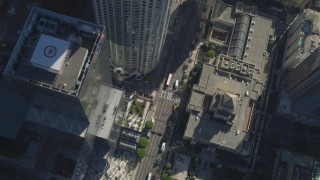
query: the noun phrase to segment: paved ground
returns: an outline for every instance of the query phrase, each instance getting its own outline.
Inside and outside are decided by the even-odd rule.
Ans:
[[[131,162],[134,160],[129,160],[118,158],[116,158],[112,155],[107,157],[107,159],[110,165],[110,167],[106,172],[106,173],[110,179],[111,180],[119,179],[120,180],[132,180],[134,175],[132,172],[133,166]],[[103,177],[102,178],[103,180]]]

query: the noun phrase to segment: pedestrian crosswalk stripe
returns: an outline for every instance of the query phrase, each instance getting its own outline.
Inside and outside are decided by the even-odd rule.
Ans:
[[[172,100],[174,101],[178,99],[178,96],[175,94],[170,92],[162,91],[160,95],[161,98]]]

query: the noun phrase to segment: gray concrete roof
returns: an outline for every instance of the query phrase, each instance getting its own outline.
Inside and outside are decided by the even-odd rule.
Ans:
[[[235,26],[233,34],[234,41],[231,41],[229,52],[237,59],[224,55],[220,55],[213,64],[204,64],[198,85],[194,85],[189,103],[186,110],[190,113],[189,120],[185,131],[184,138],[191,139],[212,143],[228,149],[243,154],[247,154],[250,152],[249,131],[252,111],[254,102],[261,95],[271,66],[271,62],[266,55],[267,48],[271,31],[272,21],[266,18],[258,16],[252,16],[250,22],[248,14],[242,18],[238,17],[238,25]],[[203,102],[210,96],[214,98],[218,94],[222,94],[227,93],[232,95],[236,114],[234,118],[228,118],[230,112],[226,110],[215,108],[206,109]],[[220,113],[220,117],[216,115]],[[228,121],[220,121],[223,119]],[[221,112],[226,111],[226,113]]]
[[[123,91],[118,89],[113,88],[108,86],[101,85],[99,89],[98,90],[96,98],[94,101],[98,103],[96,105],[94,109],[89,113],[90,124],[88,128],[88,132],[93,135],[106,139],[108,139],[115,119],[117,115],[118,107],[121,99],[123,95]],[[104,107],[105,109],[106,107],[105,112],[104,111]]]
[[[268,59],[267,60],[263,53],[267,52],[268,41],[269,43],[269,37],[271,29],[272,21],[269,19],[258,16],[252,17],[252,22],[253,20],[256,24],[250,26],[250,29],[254,30],[252,31],[254,32],[249,32],[248,37],[251,37],[251,40],[246,42],[246,46],[250,46],[250,48],[246,48],[244,53],[249,55],[246,56],[248,57],[244,57],[243,60],[244,61],[255,65],[255,68],[259,69],[260,73],[261,74],[255,73],[255,75],[254,75],[256,79],[262,79],[267,77],[263,76],[263,72],[269,72],[269,69],[271,64]]]
[[[20,34],[18,41],[7,65],[4,74],[13,79],[17,79],[48,90],[52,90],[71,95],[79,95],[80,89],[87,72],[96,54],[96,50],[100,47],[99,40],[102,36],[104,28],[101,26],[76,19],[52,12],[37,8],[33,8],[29,15],[24,27]],[[32,56],[41,39],[41,35],[46,35],[69,43],[67,54],[63,60],[63,64],[59,70],[47,68],[43,69],[35,66],[35,63],[31,63]],[[41,63],[43,56],[36,61]],[[51,46],[47,44],[45,49]],[[49,59],[51,56],[44,55]],[[56,58],[54,55],[52,59]]]
[[[190,114],[188,122],[184,136],[190,138],[195,139],[206,142],[210,142],[220,146],[226,147],[233,150],[244,153],[248,153],[247,144],[250,142],[243,142],[248,140],[249,134],[242,131],[243,125],[243,121],[245,114],[246,108],[249,102],[249,98],[247,97],[243,99],[242,104],[238,111],[237,121],[231,126],[223,122],[217,121],[211,118],[209,113],[203,113],[201,119],[197,120],[196,115]],[[236,134],[239,129],[239,135]]]
[[[72,47],[71,49],[70,56],[63,64],[62,70],[61,74],[55,74],[40,68],[34,66],[29,64],[29,59],[25,59],[25,63],[21,63],[17,70],[16,75],[20,76],[29,80],[32,80],[42,84],[54,87],[60,89],[68,90],[72,90],[78,81],[78,75],[80,74],[82,66],[86,57],[88,53],[88,50],[84,48],[80,47]],[[66,86],[63,88],[64,83]]]
[[[209,64],[204,64],[200,80],[199,85],[203,91],[195,90],[198,86],[196,84],[192,92],[188,108],[200,113],[190,113],[190,114],[184,137],[195,139],[213,143],[242,153],[249,153],[248,146],[249,142],[246,142],[246,138],[248,137],[247,132],[243,131],[245,124],[245,117],[247,109],[249,105],[250,99],[254,99],[250,96],[250,92],[255,90],[254,89],[256,81],[252,80],[248,84],[226,77],[221,74],[216,74],[217,66]],[[215,120],[210,114],[211,113],[202,108],[198,110],[189,107],[192,104],[201,105],[206,94],[209,95],[214,95],[217,93],[229,93],[236,97],[235,105],[236,109],[234,109],[236,113],[234,121],[231,125],[224,122]],[[245,95],[249,91],[249,96]],[[200,115],[200,119],[196,117]],[[237,135],[237,130],[240,133]],[[244,142],[245,146],[242,146]]]
[[[265,81],[266,77],[266,73],[259,73],[262,72],[268,72],[271,65],[264,54],[267,50],[269,39],[269,35],[272,35],[273,32],[272,21],[269,17],[264,17],[262,13],[256,13],[259,15],[250,15],[258,10],[254,7],[250,7],[240,3],[238,3],[238,8],[237,12],[235,7],[231,5],[225,4],[219,1],[215,5],[211,18],[213,21],[217,21],[223,23],[227,26],[233,26],[232,37],[229,43],[229,47],[228,52],[229,55],[250,64],[254,64],[256,69],[260,72],[253,74],[254,78],[260,80]]]
[[[233,6],[223,3],[219,1],[215,4],[215,6],[213,12],[211,16],[211,19],[214,19],[216,21],[223,22],[234,23],[235,21],[234,17],[235,19],[234,13],[232,13],[234,10]]]

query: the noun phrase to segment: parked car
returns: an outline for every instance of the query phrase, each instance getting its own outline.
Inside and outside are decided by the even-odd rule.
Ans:
[[[166,143],[164,141],[161,146],[161,150],[162,152],[165,151],[166,145]]]

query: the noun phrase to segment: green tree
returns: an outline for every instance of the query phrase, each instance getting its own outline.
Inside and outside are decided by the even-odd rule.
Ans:
[[[161,176],[161,179],[163,180],[167,180],[169,176],[167,173],[163,173]]]
[[[163,173],[161,177],[161,180],[174,180],[174,178],[167,173]]]
[[[166,169],[171,169],[172,167],[171,163],[166,163],[165,166]]]
[[[212,50],[207,51],[207,53],[206,53],[208,57],[212,58],[216,55],[215,54],[214,50],[210,49]]]
[[[140,159],[144,157],[146,153],[146,149],[144,148],[138,148],[136,149],[136,153],[138,157],[139,159],[140,157]]]
[[[150,130],[150,128],[151,130],[153,126],[153,122],[151,120],[147,120],[149,121],[146,121],[145,126],[145,128]]]
[[[148,142],[149,142],[147,138],[145,137],[141,137],[139,140],[138,147],[141,148],[146,148],[148,146]]]

